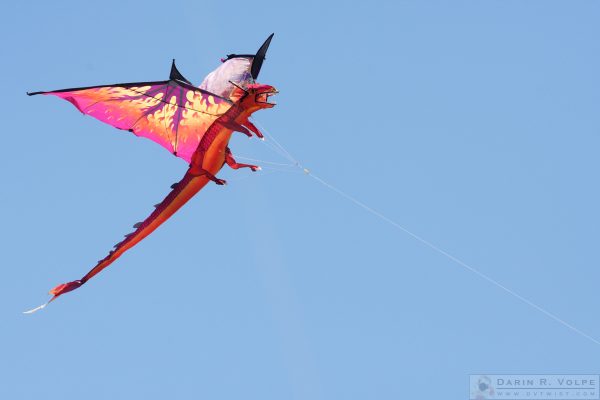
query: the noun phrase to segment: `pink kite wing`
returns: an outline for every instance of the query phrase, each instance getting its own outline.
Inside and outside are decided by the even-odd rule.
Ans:
[[[195,87],[180,74],[173,61],[170,80],[166,81],[128,83],[67,89],[53,91],[28,93],[30,95],[40,94],[57,96],[72,103],[79,111],[117,128],[130,131],[139,136],[145,137],[159,144],[175,155],[189,162],[203,135],[214,121],[231,107],[231,101],[207,91]]]

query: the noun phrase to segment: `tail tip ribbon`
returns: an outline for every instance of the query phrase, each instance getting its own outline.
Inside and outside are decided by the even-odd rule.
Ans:
[[[26,314],[31,314],[35,312],[43,309],[50,303],[63,294],[67,293],[76,289],[83,285],[85,281],[79,280],[61,284],[55,287],[49,291],[49,294],[53,296],[49,301],[37,307],[22,313]]]

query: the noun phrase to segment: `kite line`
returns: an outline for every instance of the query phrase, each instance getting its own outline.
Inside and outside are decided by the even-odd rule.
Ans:
[[[265,128],[254,121],[271,142],[269,146],[278,153],[290,161],[290,165],[298,168],[320,184],[348,200],[369,213],[375,216],[433,250],[505,292],[574,332],[600,346],[600,341],[594,337],[579,329],[573,325],[529,299],[507,287],[488,275],[480,271],[476,268],[449,253],[431,242],[416,234],[390,218],[328,182],[316,175],[306,168],[269,133]]]

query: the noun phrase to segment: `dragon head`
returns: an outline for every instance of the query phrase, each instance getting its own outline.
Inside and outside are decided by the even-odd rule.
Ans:
[[[273,108],[276,104],[269,101],[269,97],[278,93],[278,92],[274,87],[270,85],[254,83],[255,84],[250,84],[245,88],[241,90],[245,91],[241,97],[240,104],[244,109],[250,111],[251,113],[261,109]]]
[[[262,108],[270,108],[274,107],[276,103],[269,103],[269,97],[278,93],[279,93],[276,88],[270,85],[262,84],[256,84],[250,84],[247,89],[249,96],[254,96],[254,103],[258,105]]]

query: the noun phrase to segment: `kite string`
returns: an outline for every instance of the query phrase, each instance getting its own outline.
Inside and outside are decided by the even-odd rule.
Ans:
[[[296,158],[292,156],[290,152],[288,151],[261,125],[253,119],[253,123],[258,126],[261,130],[267,137],[270,141],[265,140],[264,143],[268,145],[278,153],[289,160],[294,166],[300,166],[300,164]]]
[[[278,171],[282,172],[295,173],[302,173],[296,168],[289,168],[275,167],[267,165],[266,166],[262,165],[261,167],[260,165],[260,169],[267,170]]]
[[[281,163],[269,161],[262,160],[254,158],[247,157],[236,155],[235,157],[237,160],[237,158],[249,161],[259,162],[272,165],[287,167],[296,167],[296,165],[291,163]]]
[[[489,276],[454,256],[418,235],[410,231],[401,225],[372,208],[327,182],[312,173],[307,173],[315,180],[372,214],[407,234],[428,247],[441,254],[483,279],[506,292],[566,327],[599,345],[600,341],[579,329],[525,297],[512,290]]]
[[[600,346],[600,341],[567,322],[555,314],[509,288],[482,272],[427,240],[416,234],[395,221],[331,184],[327,182],[307,169],[295,158],[261,126],[261,130],[282,150],[280,154],[284,155],[307,175],[324,186],[340,195],[366,211],[394,227],[407,234],[416,240],[471,272],[524,303],[538,311],[567,328]]]

